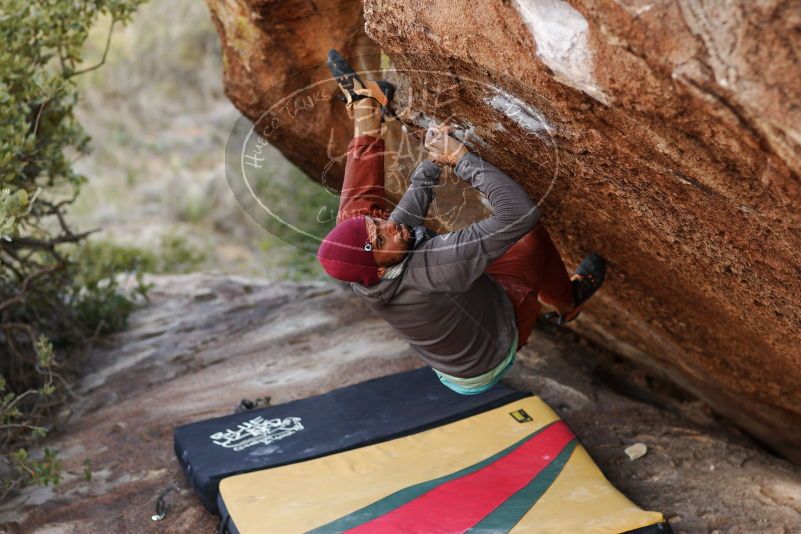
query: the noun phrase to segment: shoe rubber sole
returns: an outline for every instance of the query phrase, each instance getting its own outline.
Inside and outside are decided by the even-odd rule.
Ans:
[[[593,253],[584,258],[571,279],[574,289],[574,297],[576,304],[570,312],[563,317],[557,312],[550,312],[544,315],[545,319],[554,320],[559,325],[574,321],[580,314],[585,304],[600,288],[605,280],[606,268],[607,262],[603,257],[597,254]]]
[[[348,62],[335,49],[331,49],[328,53],[327,65],[333,76],[343,91],[348,93],[351,102],[360,100],[366,98],[373,98],[378,102],[384,112],[389,112],[387,107],[394,97],[395,89],[394,85],[386,81],[382,80],[375,81],[369,80],[365,83],[359,76]],[[367,96],[355,92],[354,80],[358,82],[362,88],[370,90],[372,96]],[[339,94],[340,99],[348,104],[348,97]]]

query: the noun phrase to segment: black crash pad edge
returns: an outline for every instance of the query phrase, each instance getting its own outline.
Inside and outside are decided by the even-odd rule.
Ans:
[[[241,534],[230,516],[221,495],[218,493],[217,502],[221,515],[221,519],[218,530],[218,534]],[[666,520],[659,523],[654,524],[621,533],[622,534],[673,534],[673,530]]]
[[[673,530],[667,521],[664,521],[659,523],[654,524],[621,533],[622,534],[673,534]],[[231,534],[238,534],[238,530],[237,532]]]

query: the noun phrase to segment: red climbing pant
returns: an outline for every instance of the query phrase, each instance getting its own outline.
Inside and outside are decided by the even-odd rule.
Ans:
[[[552,306],[568,310],[572,304],[572,290],[571,283],[564,264],[549,235],[540,222],[536,227],[527,233],[487,268],[487,272],[505,289],[513,305],[518,333],[518,349],[524,345],[532,331],[541,309],[538,299]]]
[[[571,283],[564,264],[549,235],[540,222],[536,227],[526,234],[487,268],[487,272],[506,290],[514,309],[518,334],[518,348],[525,345],[540,312],[539,300],[557,308],[570,308],[572,301]],[[362,136],[353,139],[348,146],[348,154],[337,222],[359,215],[369,215],[382,218],[389,217],[384,196],[384,141],[370,136]]]

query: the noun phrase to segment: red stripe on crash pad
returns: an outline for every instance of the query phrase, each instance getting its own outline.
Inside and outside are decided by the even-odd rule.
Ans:
[[[375,534],[394,533],[458,533],[466,531],[480,521],[515,493],[524,487],[545,468],[575,436],[564,422],[560,421],[553,424],[510,453],[478,471],[438,486],[417,498],[373,520],[347,531],[351,533]]]

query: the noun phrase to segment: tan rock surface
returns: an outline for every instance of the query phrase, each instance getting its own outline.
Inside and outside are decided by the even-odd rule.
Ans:
[[[520,181],[542,203],[551,232],[573,266],[589,251],[602,252],[611,262],[607,287],[576,327],[585,335],[664,374],[789,457],[801,461],[801,261],[801,59],[801,11],[796,1],[730,2],[615,0],[453,0],[365,0],[364,18],[373,46],[361,38],[362,19],[359,2],[313,3],[208,0],[225,44],[227,92],[239,109],[254,120],[281,99],[266,90],[278,80],[294,74],[307,85],[328,75],[321,65],[328,47],[338,47],[345,54],[384,50],[396,69],[402,120],[411,127],[449,119],[467,130],[469,145]],[[341,153],[349,133],[339,104],[317,106],[307,119],[291,124],[271,141],[316,180],[329,161],[322,154],[327,140]]]
[[[331,79],[324,62],[329,48],[338,48],[346,55],[363,54],[366,60],[357,63],[360,69],[376,69],[378,48],[363,33],[362,4],[346,0],[328,2],[253,0],[206,0],[216,27],[222,38],[225,90],[232,102],[263,131],[271,126],[274,118],[280,124],[277,135],[270,137],[290,160],[307,173],[319,180],[323,170],[329,163],[331,154],[342,154],[353,131],[342,103],[331,99],[337,87],[333,82],[320,84],[322,80]],[[329,173],[332,187],[340,188],[344,162],[336,161]],[[311,107],[305,109],[306,97],[311,98]]]
[[[114,336],[92,353],[76,390],[80,399],[68,407],[72,414],[66,431],[52,432],[45,445],[59,450],[64,464],[63,482],[56,488],[28,488],[0,506],[0,533],[182,533],[215,532],[216,520],[195,499],[172,450],[172,430],[180,424],[230,413],[242,398],[270,397],[278,404],[420,365],[410,349],[381,321],[373,317],[348,289],[328,283],[296,284],[214,275],[155,276],[151,305],[133,314],[129,330]],[[695,403],[681,402],[629,384],[615,387],[654,399],[674,414],[616,393],[602,382],[604,376],[639,376],[643,386],[651,380],[620,361],[610,371],[603,355],[564,331],[552,333],[537,331],[523,350],[509,378],[512,385],[536,391],[568,422],[611,481],[639,505],[664,512],[677,532],[775,533],[795,531],[801,522],[801,470],[756,448],[750,441],[725,429]],[[167,496],[168,516],[158,524],[150,520],[158,494],[173,484],[180,490]],[[647,445],[649,454],[632,463],[625,454],[625,448],[639,441]],[[91,482],[84,479],[86,461],[91,468]]]

